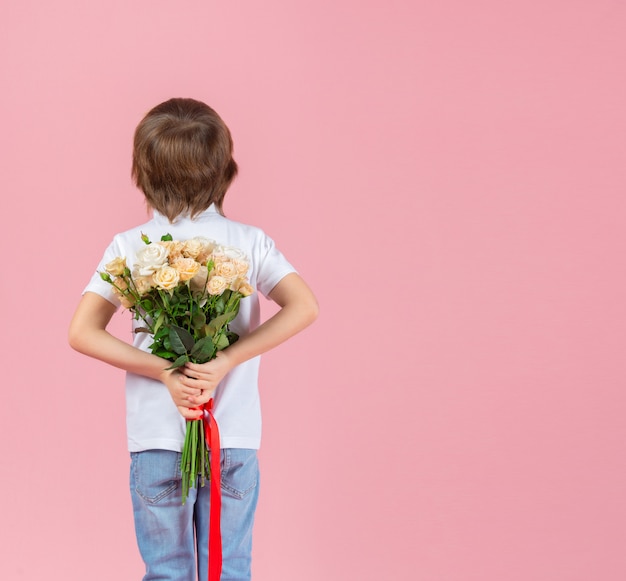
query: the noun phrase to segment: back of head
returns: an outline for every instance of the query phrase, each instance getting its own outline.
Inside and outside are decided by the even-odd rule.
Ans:
[[[194,217],[214,203],[219,212],[223,213],[222,205],[226,191],[237,173],[237,165],[233,158],[233,142],[228,128],[216,112],[207,105],[194,99],[174,98],[154,107],[137,126],[134,138],[132,176],[136,184],[144,194],[149,205],[172,221],[182,213]]]

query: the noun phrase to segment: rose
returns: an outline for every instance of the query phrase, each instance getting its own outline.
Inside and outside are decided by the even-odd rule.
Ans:
[[[238,275],[242,276],[246,274],[249,268],[249,263],[245,260],[234,259],[232,262],[235,266]]]
[[[167,263],[168,251],[167,246],[160,243],[154,243],[143,247],[136,253],[136,262],[137,272],[142,276],[148,276],[153,274]]]
[[[196,274],[199,270],[201,265],[192,258],[179,258],[172,263],[172,267],[178,271],[181,281],[186,281],[192,279]]]
[[[153,282],[152,277],[144,276],[137,276],[133,275],[133,281],[137,292],[142,296],[148,293],[153,287]]]
[[[113,290],[116,295],[120,301],[121,305],[125,308],[129,309],[135,305],[135,300],[133,296],[128,289],[128,285],[125,279],[120,277],[116,277],[113,281]]]
[[[202,249],[202,245],[201,241],[196,238],[188,240],[184,243],[183,252],[184,256],[186,257],[195,259],[198,255]]]
[[[232,261],[218,262],[215,267],[215,274],[223,277],[229,281],[233,280],[237,277],[238,273],[236,265]]]
[[[201,237],[196,237],[186,241],[183,246],[183,256],[196,259],[199,263],[205,263],[216,244],[216,241]]]
[[[125,258],[116,257],[115,259],[105,265],[105,271],[114,276],[121,276],[126,268],[126,262]]]
[[[228,281],[224,277],[217,275],[211,277],[207,284],[207,290],[209,294],[214,295],[218,295],[222,293],[228,286]]]
[[[156,286],[165,290],[172,290],[177,286],[180,279],[180,276],[178,272],[175,268],[168,266],[164,266],[153,275],[153,280]]]
[[[168,251],[168,259],[170,263],[171,263],[179,258],[183,257],[184,243],[180,241],[172,240],[170,241],[162,241],[158,243],[166,247]]]
[[[237,279],[231,289],[239,292],[242,296],[246,297],[252,295],[254,291],[253,287],[244,279]]]
[[[218,260],[221,256],[229,260],[237,260],[242,261],[247,263],[247,257],[245,253],[240,249],[235,247],[219,245],[214,248],[213,253]]]
[[[208,264],[209,260],[213,260],[213,246],[207,246],[197,255],[196,260],[202,264]]]
[[[122,306],[127,309],[129,309],[133,307],[135,303],[132,299],[132,296],[128,295],[126,295],[118,294],[118,297]]]

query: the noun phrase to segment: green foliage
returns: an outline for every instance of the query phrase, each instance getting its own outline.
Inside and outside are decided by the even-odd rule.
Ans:
[[[150,349],[153,353],[174,362],[174,367],[179,367],[186,361],[203,363],[215,357],[217,351],[224,349],[237,340],[238,336],[229,329],[229,325],[236,316],[239,309],[239,297],[235,300],[220,301],[220,297],[209,299],[201,309],[191,295],[179,292],[175,292],[170,295],[163,293],[163,299],[154,327],[153,343]],[[229,298],[237,294],[229,292]]]
[[[195,343],[189,354],[189,356],[195,361],[200,363],[208,361],[214,357],[218,349],[214,343],[212,337],[206,336]]]
[[[238,335],[229,329],[229,325],[238,314],[240,301],[242,296],[239,292],[228,290],[217,296],[193,293],[187,285],[180,285],[170,291],[155,288],[141,298],[132,309],[134,318],[144,323],[135,329],[135,333],[150,333],[154,337],[150,349],[152,353],[171,362],[169,369],[180,367],[186,362],[203,363],[215,357],[216,353],[237,341]]]
[[[193,313],[191,319],[192,326],[194,330],[199,330],[203,328],[206,324],[207,320],[205,313],[201,311],[196,311],[198,312]]]
[[[176,358],[173,363],[168,367],[164,369],[169,370],[170,370],[178,368],[183,366],[185,363],[189,361],[189,358],[186,353]]]
[[[180,355],[185,354],[193,348],[195,343],[193,335],[184,329],[175,325],[169,325],[169,338],[173,351]]]

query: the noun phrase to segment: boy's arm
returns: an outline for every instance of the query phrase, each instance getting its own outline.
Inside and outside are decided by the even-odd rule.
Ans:
[[[188,379],[179,370],[167,371],[168,362],[159,357],[143,351],[111,335],[106,328],[116,310],[114,305],[96,293],[85,292],[75,312],[69,328],[69,344],[75,350],[119,368],[163,382],[167,387],[174,402],[183,416],[189,419],[195,419],[201,416],[200,412],[189,409],[197,404],[191,402],[190,397],[199,395],[206,390],[210,390],[210,385]]]
[[[204,364],[186,363],[185,374],[209,385],[210,392],[204,392],[198,397],[190,396],[190,401],[200,404],[208,401],[218,384],[229,371],[239,364],[271,349],[298,333],[314,321],[318,314],[318,303],[312,291],[298,274],[292,273],[284,277],[269,294],[269,297],[281,307],[277,313],[252,332],[218,353],[216,358]]]

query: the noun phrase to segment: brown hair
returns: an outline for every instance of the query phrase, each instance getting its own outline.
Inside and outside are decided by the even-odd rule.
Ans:
[[[188,213],[192,218],[214,203],[219,213],[223,215],[223,200],[229,186],[237,173],[237,165],[233,157],[233,143],[229,129],[214,110],[202,102],[186,98],[174,98],[154,107],[137,126],[134,137],[132,176],[137,186],[144,194],[148,204],[173,222],[177,216]]]

